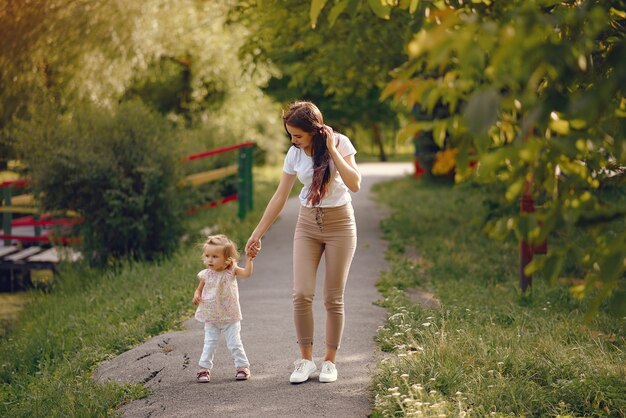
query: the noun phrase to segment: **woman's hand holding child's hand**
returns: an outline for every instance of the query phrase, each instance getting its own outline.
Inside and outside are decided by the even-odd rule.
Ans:
[[[246,245],[245,250],[246,256],[250,257],[251,258],[255,258],[258,254],[261,248],[261,241],[259,238],[258,240],[251,237],[248,241]]]

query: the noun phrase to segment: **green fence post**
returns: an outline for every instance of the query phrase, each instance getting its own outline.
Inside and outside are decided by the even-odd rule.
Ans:
[[[242,147],[240,148],[238,154],[238,170],[237,195],[238,211],[238,215],[239,219],[243,219],[246,213],[245,208],[246,191],[244,187],[245,175],[245,154]]]
[[[239,149],[238,174],[238,215],[240,219],[244,219],[248,211],[252,209],[252,163],[253,151],[252,147],[244,147]]]
[[[247,171],[247,184],[248,206],[247,208],[250,212],[253,208],[253,157],[254,147],[253,146],[245,148],[247,155],[247,164],[248,162]]]
[[[12,213],[8,211],[3,213],[3,231],[4,235],[11,235]],[[4,188],[4,205],[8,208],[11,204],[11,200],[12,188],[13,187],[9,186]],[[10,245],[11,241],[12,240],[6,239],[4,241],[4,245]]]
[[[35,237],[40,237],[42,234],[42,227],[40,226],[35,226],[34,229]],[[35,221],[39,221],[41,220],[41,216],[40,213],[35,213],[33,216],[33,220]]]
[[[35,237],[40,237],[42,234],[42,227],[40,226],[36,226],[34,227]],[[40,221],[42,213],[38,211],[33,215],[33,219],[36,221]],[[38,193],[36,196],[37,198],[41,196]],[[35,199],[35,201],[38,201],[40,199]]]

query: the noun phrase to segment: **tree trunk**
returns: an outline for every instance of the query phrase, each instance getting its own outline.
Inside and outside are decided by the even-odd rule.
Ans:
[[[387,161],[387,158],[384,150],[383,141],[378,127],[376,123],[377,122],[372,122],[371,126],[374,139],[377,144],[379,148],[379,157],[380,161]]]

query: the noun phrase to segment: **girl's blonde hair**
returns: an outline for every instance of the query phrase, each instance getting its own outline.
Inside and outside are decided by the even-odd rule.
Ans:
[[[206,258],[204,254],[208,246],[222,246],[227,265],[229,267],[236,263],[240,256],[236,244],[225,235],[221,234],[217,235],[208,236],[202,247],[203,251],[202,256],[202,261],[206,266]]]

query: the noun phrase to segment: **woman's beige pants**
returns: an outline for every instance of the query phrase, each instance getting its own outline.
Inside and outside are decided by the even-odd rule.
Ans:
[[[293,264],[294,290],[293,294],[294,312],[294,319],[298,341],[301,346],[309,346],[313,344],[314,328],[312,306],[316,283],[316,273],[323,253],[325,257],[324,299],[326,310],[326,347],[339,349],[344,323],[344,291],[349,270],[356,247],[356,227],[352,205],[349,203],[340,207],[328,208],[308,208],[301,206],[294,236]]]

